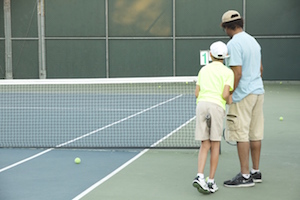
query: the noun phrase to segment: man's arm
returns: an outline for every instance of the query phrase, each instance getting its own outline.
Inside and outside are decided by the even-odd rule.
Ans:
[[[234,74],[234,88],[232,92],[230,93],[234,93],[233,92],[237,87],[241,78],[242,74],[242,66],[230,66],[230,67],[232,70]]]
[[[261,75],[261,79],[263,76],[263,67],[262,62],[261,60],[261,65],[260,69]]]

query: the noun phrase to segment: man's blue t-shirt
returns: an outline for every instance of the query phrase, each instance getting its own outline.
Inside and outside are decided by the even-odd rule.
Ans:
[[[228,66],[242,66],[242,75],[240,80],[238,86],[234,92],[232,97],[234,102],[238,102],[250,94],[264,94],[264,88],[260,70],[261,64],[261,48],[255,38],[243,31],[239,33],[234,35],[232,39],[227,43],[228,51],[230,57],[228,60]]]

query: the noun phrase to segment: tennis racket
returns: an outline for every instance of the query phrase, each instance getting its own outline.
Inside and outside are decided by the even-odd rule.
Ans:
[[[236,146],[236,144],[237,146],[236,141],[233,141],[229,139],[227,124],[229,121],[230,123],[230,120],[232,119],[228,118],[228,113],[229,107],[230,106],[226,105],[226,115],[225,128],[223,130],[223,137],[226,142],[227,143],[232,146]]]
[[[223,130],[223,137],[227,144],[228,142],[229,145],[236,146],[237,145],[235,141],[230,141],[228,135],[228,131],[226,131],[226,126]]]

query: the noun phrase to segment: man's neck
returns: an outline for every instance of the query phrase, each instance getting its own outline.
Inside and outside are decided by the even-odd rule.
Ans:
[[[243,32],[243,28],[239,28],[241,27],[237,28],[234,30],[233,30],[232,34],[233,36],[239,33]]]

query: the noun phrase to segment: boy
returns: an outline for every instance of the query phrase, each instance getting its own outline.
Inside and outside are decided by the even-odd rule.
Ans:
[[[224,59],[229,57],[227,47],[225,43],[220,41],[213,43],[210,47],[210,54],[213,62],[205,66],[199,71],[197,84],[196,85],[195,95],[197,99],[196,118],[196,123],[195,140],[201,140],[201,145],[198,157],[198,173],[193,182],[193,186],[198,189],[198,191],[205,194],[208,193],[215,193],[218,189],[217,185],[214,180],[214,179],[219,157],[219,150],[223,125],[223,120],[225,116],[225,103],[231,104],[232,100],[230,93],[233,89],[234,77],[232,70],[226,67],[223,63]],[[206,182],[204,178],[204,169],[208,152],[211,149],[210,168],[209,180]],[[208,123],[208,118],[210,118],[210,123]]]

